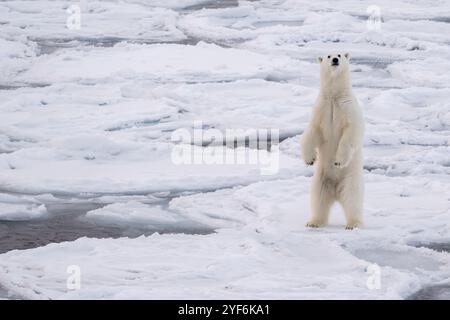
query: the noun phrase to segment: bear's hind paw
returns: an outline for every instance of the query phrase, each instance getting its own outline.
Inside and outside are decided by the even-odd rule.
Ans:
[[[307,222],[306,225],[306,227],[313,228],[318,228],[322,226],[323,224],[318,223],[314,222]]]
[[[351,230],[361,227],[361,224],[359,223],[350,223],[346,225],[345,229],[347,230]]]

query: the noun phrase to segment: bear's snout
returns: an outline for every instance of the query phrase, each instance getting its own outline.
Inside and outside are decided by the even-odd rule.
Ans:
[[[339,59],[336,57],[335,56],[332,60],[332,65],[334,66],[338,66],[339,64]]]

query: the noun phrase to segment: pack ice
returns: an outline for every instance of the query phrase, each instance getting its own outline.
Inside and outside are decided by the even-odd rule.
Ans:
[[[344,0],[337,6],[327,1],[136,1],[86,1],[81,4],[81,28],[67,27],[71,4],[66,1],[1,1],[0,5],[0,247],[10,247],[14,229],[29,230],[24,239],[31,239],[28,250],[11,250],[0,255],[0,297],[30,299],[360,299],[405,299],[421,288],[434,285],[446,286],[450,278],[450,255],[443,249],[450,241],[450,91],[449,82],[450,4],[440,1],[378,1],[382,19],[379,25],[368,23],[372,13],[362,1]],[[343,50],[350,52],[353,87],[365,114],[364,169],[366,188],[364,229],[345,232],[342,208],[334,207],[330,226],[316,231],[303,228],[309,215],[309,193],[312,171],[300,159],[299,137],[306,126],[319,84],[317,56]],[[193,130],[195,121],[201,121],[204,129],[280,129],[279,168],[273,175],[262,175],[257,165],[177,165],[170,159],[175,143],[171,135],[179,129]],[[96,238],[79,232],[75,241],[49,243],[39,247],[32,241],[39,238],[39,223],[50,223],[60,214],[72,214],[64,206],[93,205],[75,218],[105,229],[138,226],[152,231],[136,238]],[[192,144],[193,153],[222,148],[221,142],[201,141]],[[73,265],[79,269],[79,286],[71,286]],[[243,146],[236,148],[254,155],[261,150]]]

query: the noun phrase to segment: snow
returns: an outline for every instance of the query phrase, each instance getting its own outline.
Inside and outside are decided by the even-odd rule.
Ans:
[[[40,200],[35,197],[31,196],[0,193],[0,221],[24,221],[42,218],[44,218],[48,216],[46,205]]]
[[[132,200],[121,203],[117,203],[111,204],[96,210],[89,211],[86,215],[87,218],[95,220],[119,223],[135,223],[141,226],[147,225],[149,226],[161,224],[169,224],[177,221],[176,216],[158,206],[152,206],[146,205],[138,201]]]
[[[0,230],[8,240],[8,226],[56,218],[62,212],[50,208],[89,203],[94,206],[82,213],[79,222],[94,223],[103,229],[135,227],[161,232],[137,238],[99,239],[85,238],[26,250],[14,250],[0,255],[0,285],[21,298],[42,299],[221,298],[404,299],[423,287],[447,283],[450,278],[450,254],[422,247],[424,243],[450,243],[450,91],[448,75],[450,32],[450,5],[442,1],[379,1],[382,22],[379,30],[367,28],[367,3],[351,0],[338,2],[293,0],[221,2],[198,0],[170,1],[81,1],[81,29],[67,29],[67,1],[38,1],[8,1],[0,3],[0,181]],[[299,138],[309,119],[311,108],[318,91],[319,75],[316,58],[330,51],[350,52],[353,87],[365,114],[364,164],[366,187],[364,228],[350,232],[344,230],[345,220],[340,206],[333,207],[330,226],[317,231],[304,228],[309,215],[309,192],[313,168],[305,167],[300,157]],[[226,138],[217,138],[217,132],[224,134],[229,129],[253,130],[279,129],[280,148],[221,147]],[[269,163],[205,164],[204,157],[224,150],[275,161]],[[195,160],[198,155],[203,162],[183,165],[173,161],[174,149],[187,145]],[[67,289],[68,265],[81,267],[81,290]],[[372,290],[366,285],[376,264],[380,268],[381,288]],[[184,226],[200,226],[205,234],[186,234]],[[173,139],[181,128],[191,136],[187,141]],[[204,130],[203,137],[194,136],[198,126]],[[264,175],[269,164],[277,169]],[[236,138],[243,142],[245,130]]]
[[[19,288],[18,292],[28,298],[50,297],[60,299],[92,298],[96,299],[169,298],[175,299],[224,298],[273,298],[281,296],[288,298],[306,298],[312,295],[316,298],[350,298],[359,293],[359,299],[372,297],[371,292],[365,287],[367,262],[357,259],[348,252],[328,240],[309,237],[294,233],[263,235],[246,230],[246,232],[222,231],[217,234],[204,236],[182,235],[163,236],[156,234],[147,238],[138,238],[132,241],[121,239],[115,241],[80,239],[70,244],[59,245],[59,254],[55,252],[55,244],[33,250],[40,261],[32,266],[32,271],[25,270],[29,257],[21,251],[9,253],[3,256],[9,266],[15,268],[15,274],[28,273],[34,280],[25,287]],[[65,291],[66,266],[75,262],[81,267],[82,285],[81,290]],[[386,270],[388,279],[396,279],[395,284],[402,290],[410,280],[416,280],[411,274],[395,270]],[[6,280],[12,286],[23,282],[20,278],[2,273],[2,283]],[[398,298],[395,291],[387,293],[389,298]],[[324,263],[324,256],[331,260],[333,264]],[[43,258],[47,263],[41,264]],[[139,282],[138,286],[131,285]]]
[[[42,217],[48,214],[44,204],[38,205],[32,204],[28,205],[20,204],[16,204],[0,203],[0,220],[13,221],[28,220]]]
[[[92,83],[96,81],[112,81],[116,78],[123,79],[139,79],[165,82],[169,80],[184,81],[200,81],[207,75],[210,81],[227,81],[244,78],[267,78],[273,70],[293,72],[292,67],[295,63],[291,59],[284,57],[279,58],[262,55],[249,51],[230,48],[222,48],[214,44],[200,42],[194,46],[190,46],[174,44],[156,44],[152,45],[134,44],[119,44],[111,48],[101,48],[87,51],[78,49],[67,50],[63,52],[38,57],[32,67],[18,77],[19,81],[54,83],[59,82],[70,82]],[[215,70],[213,74],[209,72]]]
[[[448,61],[439,57],[432,58],[427,58],[419,63],[412,63],[411,61],[399,62],[395,63],[388,67],[388,70],[393,78],[398,78],[413,86],[418,86],[433,87],[437,88],[441,87],[446,88],[445,84],[449,79],[448,75],[441,72],[448,65]]]

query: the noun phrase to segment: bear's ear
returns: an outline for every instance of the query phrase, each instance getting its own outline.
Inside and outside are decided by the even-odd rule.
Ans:
[[[348,52],[343,55],[348,59],[350,58],[350,56]]]
[[[323,58],[322,57],[318,57],[318,59],[317,59],[320,64],[323,60]]]

